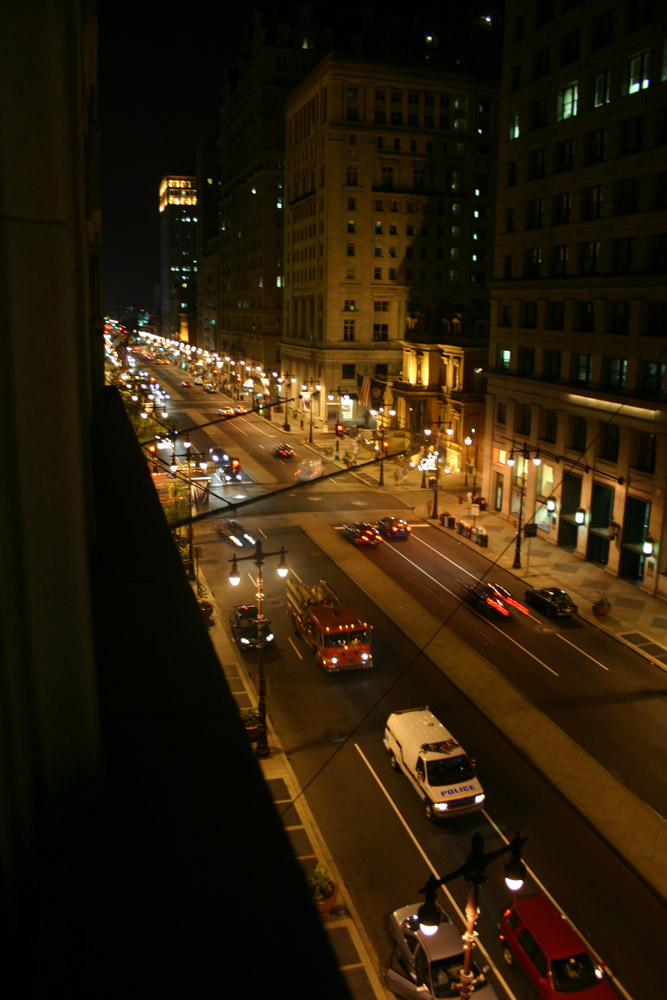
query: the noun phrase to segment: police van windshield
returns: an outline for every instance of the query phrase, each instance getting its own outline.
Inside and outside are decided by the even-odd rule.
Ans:
[[[453,784],[470,780],[474,777],[474,772],[469,759],[464,753],[456,756],[428,761],[427,765],[428,781],[431,786],[439,786]]]

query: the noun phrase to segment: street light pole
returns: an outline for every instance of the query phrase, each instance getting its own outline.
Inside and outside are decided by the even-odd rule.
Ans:
[[[466,488],[468,485],[469,463],[470,448],[472,441],[472,437],[469,435],[464,438],[464,443],[467,449],[466,456],[466,465],[464,485]]]
[[[515,546],[515,553],[513,563],[513,569],[521,569],[521,543],[523,512],[525,493],[528,452],[524,442],[522,451],[523,467],[521,473],[521,480],[519,486],[519,499],[518,528]],[[512,451],[508,460],[508,465],[513,466],[515,461]]]
[[[437,888],[462,876],[468,882],[468,895],[466,907],[466,928],[463,935],[464,961],[460,971],[460,997],[467,1000],[472,996],[476,983],[472,968],[472,954],[478,936],[476,928],[479,912],[479,888],[486,880],[486,868],[494,860],[510,852],[511,857],[505,868],[505,882],[511,891],[518,891],[522,888],[525,875],[525,868],[521,856],[521,849],[526,840],[517,832],[509,843],[492,852],[485,853],[483,837],[478,833],[473,833],[470,853],[463,864],[455,871],[438,879],[431,874],[425,886],[419,891],[425,894],[425,901],[418,911],[418,918],[425,934],[434,933],[440,920],[440,911],[436,901]]]
[[[281,577],[285,577],[288,571],[285,562],[286,553],[283,546],[279,552],[263,553],[261,540],[257,540],[254,556],[239,557],[234,556],[232,560],[232,570],[229,578],[232,585],[236,586],[240,581],[237,563],[252,558],[257,569],[256,579],[258,658],[258,667],[259,683],[258,700],[259,730],[255,753],[258,758],[265,759],[269,757],[270,751],[268,744],[266,713],[266,684],[263,653],[264,649],[264,630],[266,622],[263,616],[263,567],[265,559],[269,557],[279,555],[280,561],[278,568],[278,572]]]
[[[193,580],[195,575],[194,570],[193,533],[193,513],[192,509],[193,505],[192,484],[191,453],[190,455],[191,441],[185,441],[184,446],[186,450],[188,483],[188,500],[189,504],[188,519],[188,576]]]

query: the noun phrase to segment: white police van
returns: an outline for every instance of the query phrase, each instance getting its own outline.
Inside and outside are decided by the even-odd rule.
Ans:
[[[428,708],[428,707],[398,711],[389,716],[386,723],[383,742],[389,754],[391,766],[405,774],[423,801],[427,818],[431,820],[474,812],[482,808],[486,797],[474,771],[474,764],[452,735]]]

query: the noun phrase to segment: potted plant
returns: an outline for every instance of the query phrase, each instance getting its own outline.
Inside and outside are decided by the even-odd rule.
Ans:
[[[599,594],[599,596],[595,598],[592,605],[592,609],[596,617],[605,617],[610,613],[612,605],[608,598],[603,594]]]
[[[324,915],[329,913],[334,906],[337,894],[337,887],[332,879],[331,874],[328,868],[318,862],[313,870],[306,878],[307,883],[311,891],[312,897],[319,912]]]
[[[252,743],[258,739],[261,720],[259,711],[257,707],[245,708],[240,710],[241,719],[247,733]]]

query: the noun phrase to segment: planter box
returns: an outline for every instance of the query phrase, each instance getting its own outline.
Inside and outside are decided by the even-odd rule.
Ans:
[[[595,616],[600,618],[605,617],[611,612],[611,605],[595,605],[591,606]]]

